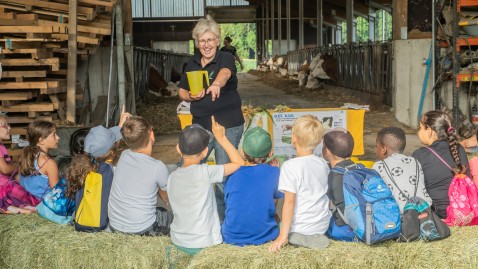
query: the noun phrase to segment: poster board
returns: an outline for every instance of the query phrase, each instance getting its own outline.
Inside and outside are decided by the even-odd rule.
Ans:
[[[282,126],[287,125],[291,126],[297,117],[309,114],[316,116],[321,120],[325,121],[325,129],[329,129],[337,127],[344,127],[350,132],[354,140],[354,149],[352,155],[357,156],[365,154],[363,136],[365,110],[346,109],[338,108],[325,108],[323,109],[295,109],[285,112],[274,112],[270,113],[274,121],[265,112],[255,114],[249,128],[260,126],[265,130],[269,132],[273,141],[274,155],[283,156],[279,159],[290,159],[295,155],[295,151],[292,146],[288,143],[288,135],[287,131],[285,134]],[[192,117],[190,114],[178,114],[183,128],[191,123]],[[313,151],[317,154],[321,154],[321,144]],[[239,150],[242,146],[242,137],[239,148]]]
[[[355,156],[364,154],[363,130],[364,128],[364,118],[365,110],[355,110],[347,109],[333,108],[331,109],[296,109],[286,112],[277,112],[271,113],[274,121],[269,123],[268,130],[271,135],[273,141],[274,155],[280,156],[285,159],[289,159],[295,157],[295,151],[290,143],[291,135],[291,128],[294,121],[299,117],[310,114],[315,116],[323,122],[325,131],[338,127],[346,128],[351,134],[354,139],[354,149],[352,154]],[[321,144],[313,151],[320,156],[322,149],[322,145]]]

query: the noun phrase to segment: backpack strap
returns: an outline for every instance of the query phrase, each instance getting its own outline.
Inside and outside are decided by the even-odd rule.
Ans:
[[[332,171],[340,174],[344,174],[350,170],[361,169],[365,167],[361,164],[351,164],[351,165],[344,167],[335,166],[335,167],[330,170]]]
[[[447,162],[435,152],[432,148],[428,147],[425,147],[429,150],[439,159],[451,170],[453,170]]]

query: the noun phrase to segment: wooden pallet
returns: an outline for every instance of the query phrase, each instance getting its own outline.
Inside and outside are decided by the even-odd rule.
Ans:
[[[68,17],[69,5],[68,0],[0,0],[0,48],[0,63],[2,67],[0,83],[0,111],[8,113],[8,122],[13,125],[12,133],[24,135],[26,125],[35,120],[46,120],[51,121],[59,119],[65,120],[66,94],[66,86],[68,43]],[[77,36],[78,48],[77,53],[83,59],[96,52],[96,48],[104,36],[111,35],[111,13],[116,1],[102,0],[78,0],[78,15]],[[83,101],[83,95],[77,85],[76,101]]]

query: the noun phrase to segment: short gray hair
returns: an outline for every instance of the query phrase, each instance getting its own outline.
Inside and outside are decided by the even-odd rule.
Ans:
[[[221,40],[221,30],[219,25],[214,21],[210,15],[207,15],[206,18],[201,18],[197,23],[192,32],[192,38],[193,38],[195,42],[195,46],[198,47],[198,37],[202,35],[207,32],[210,32],[214,34],[219,39],[217,40]]]

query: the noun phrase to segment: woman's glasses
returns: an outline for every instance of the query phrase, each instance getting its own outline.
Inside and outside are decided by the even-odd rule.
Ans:
[[[201,46],[205,46],[207,42],[208,45],[213,45],[216,39],[217,38],[209,38],[211,39],[203,40],[198,40],[198,44]]]

